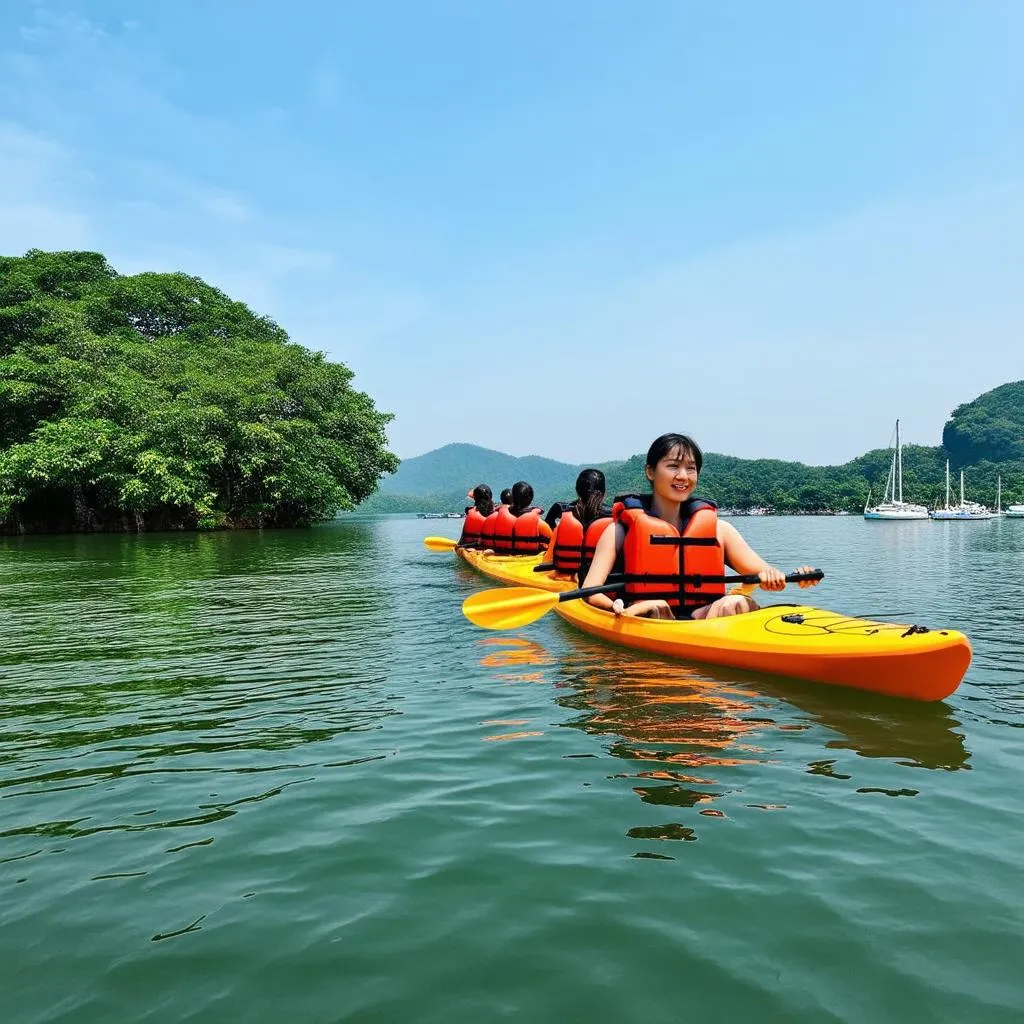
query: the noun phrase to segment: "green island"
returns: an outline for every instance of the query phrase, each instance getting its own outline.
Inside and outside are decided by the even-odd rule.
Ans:
[[[518,458],[470,444],[452,444],[401,463],[387,448],[385,429],[392,415],[378,411],[370,397],[352,388],[350,369],[292,342],[281,327],[197,278],[178,273],[118,274],[99,252],[29,252],[21,257],[0,257],[0,533],[215,529],[304,526],[353,510],[366,513],[461,513],[467,488],[482,480],[498,490],[521,478],[531,481],[541,505],[572,496],[578,466],[536,456]],[[993,505],[1000,476],[1004,503],[1024,501],[1024,380],[1002,385],[953,410],[938,446],[905,445],[903,452],[904,497],[933,506],[944,497],[945,462],[967,470],[969,495]],[[870,493],[881,496],[892,452],[877,448],[843,465],[825,466],[707,453],[700,489],[726,509],[791,514],[856,513]],[[644,490],[643,454],[625,460],[597,464],[607,475],[609,494]]]
[[[939,446],[905,445],[903,451],[903,498],[935,507],[944,500],[946,459],[955,475],[965,468],[969,496],[994,507],[998,481],[1001,476],[1003,503],[1024,502],[1024,380],[1002,385],[953,410]],[[876,500],[881,498],[892,457],[892,449],[875,449],[840,466],[820,466],[770,459],[744,459],[712,452],[706,453],[699,491],[715,499],[723,509],[784,514],[858,513],[862,510],[870,490]],[[583,467],[534,456],[518,458],[468,444],[452,444],[404,462],[397,473],[382,480],[379,490],[360,505],[360,512],[389,512],[442,513],[464,509],[466,488],[483,481],[498,489],[524,478],[533,484],[539,505],[573,497],[575,476]],[[606,474],[609,495],[646,490],[642,453],[623,461],[594,464]]]
[[[398,459],[387,450],[385,428],[392,416],[378,411],[370,397],[352,388],[350,369],[290,341],[283,328],[199,279],[179,273],[118,274],[100,253],[29,251],[24,257],[0,257],[0,533],[289,527],[306,525],[354,507],[373,491],[381,475],[398,469]]]

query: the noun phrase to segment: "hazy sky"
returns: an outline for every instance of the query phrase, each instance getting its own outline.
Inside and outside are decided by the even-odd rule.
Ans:
[[[907,440],[934,444],[953,406],[1024,373],[1024,7],[1020,0],[861,2],[530,2],[320,2],[83,0],[73,3],[0,3],[0,253],[19,254],[29,248],[101,250],[121,272],[175,269],[198,275],[279,321],[296,341],[347,363],[381,408],[397,414],[389,432],[395,451],[405,458],[455,440],[578,462],[627,457],[667,430],[687,430],[712,451],[835,463],[887,442],[898,414]]]

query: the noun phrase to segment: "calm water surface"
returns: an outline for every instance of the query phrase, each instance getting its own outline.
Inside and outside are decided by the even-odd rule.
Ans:
[[[832,609],[963,628],[976,651],[965,683],[946,704],[919,705],[725,670],[711,670],[609,648],[549,616],[516,634],[483,633],[461,618],[460,600],[490,583],[420,545],[424,533],[456,533],[460,524],[403,518],[351,519],[304,532],[0,539],[0,987],[3,1021],[583,1021],[990,1022],[1024,1020],[1023,616],[1024,521],[871,523],[852,517],[738,519],[753,546],[787,569],[808,560],[827,569],[827,582],[805,597]]]

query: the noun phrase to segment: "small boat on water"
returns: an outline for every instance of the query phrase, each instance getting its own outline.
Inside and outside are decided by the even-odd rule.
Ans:
[[[923,520],[928,518],[929,514],[925,506],[903,501],[902,445],[900,438],[900,420],[896,420],[896,439],[882,503],[870,508],[870,492],[863,514],[865,519],[898,521],[907,520]]]
[[[929,513],[931,519],[939,521],[982,521],[996,518],[996,513],[987,507],[976,502],[965,500],[964,491],[964,471],[960,471],[960,501],[958,505],[952,507],[950,499],[949,462],[947,459],[946,468],[946,499],[944,508],[934,510]]]
[[[801,604],[773,604],[745,614],[701,621],[671,621],[618,616],[578,600],[555,602],[554,612],[576,628],[617,646],[624,646],[688,661],[727,666],[923,701],[943,700],[956,689],[971,662],[971,647],[966,635],[952,629],[861,618]],[[527,595],[574,590],[576,581],[560,579],[542,566],[542,556],[498,556],[456,547],[456,555],[484,576],[513,588],[510,600],[536,600]]]
[[[1001,505],[1001,477],[999,477],[997,488],[997,506],[996,515],[1003,518],[1017,518],[1024,519],[1024,504],[1016,503],[1010,505],[1004,510]]]

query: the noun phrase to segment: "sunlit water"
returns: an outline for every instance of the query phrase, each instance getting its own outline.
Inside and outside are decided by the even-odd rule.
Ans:
[[[1024,1020],[1023,614],[1024,521],[869,523],[855,517],[737,519],[753,546],[788,570],[806,560],[827,569],[826,583],[801,597],[837,610],[964,629],[976,652],[965,683],[946,704],[922,705],[674,662],[606,647],[550,616],[515,634],[483,633],[461,618],[460,600],[490,583],[420,544],[424,533],[456,534],[459,524],[402,518],[352,519],[304,532],[5,539],[0,545],[0,1020],[7,1021],[713,1021],[976,1022]]]

